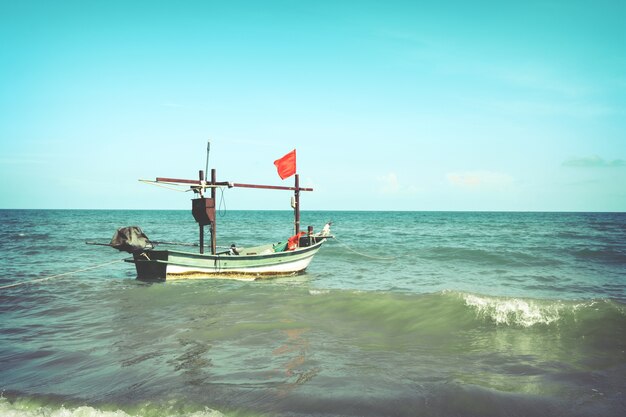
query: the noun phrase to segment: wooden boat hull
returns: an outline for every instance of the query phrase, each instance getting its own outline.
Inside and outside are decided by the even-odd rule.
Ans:
[[[151,250],[133,254],[133,258],[125,260],[135,264],[137,272],[137,278],[141,280],[166,280],[192,278],[217,278],[248,279],[252,280],[262,278],[294,275],[303,272],[308,266],[325,240],[321,240],[307,247],[300,247],[294,250],[274,252],[269,250],[257,253],[248,251],[238,255],[234,255],[227,253],[211,255],[169,250]]]

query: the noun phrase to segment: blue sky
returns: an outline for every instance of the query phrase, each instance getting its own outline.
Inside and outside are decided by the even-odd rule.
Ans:
[[[277,176],[273,161],[296,147],[301,183],[316,189],[302,197],[303,209],[352,210],[451,210],[626,211],[626,2],[622,1],[379,1],[0,1],[0,208],[112,208],[189,209],[191,195],[174,193],[136,181],[160,176],[194,178],[205,165],[206,140],[211,139],[211,167],[217,168],[218,180],[291,185]],[[289,193],[234,189],[224,191],[228,209],[289,209]]]

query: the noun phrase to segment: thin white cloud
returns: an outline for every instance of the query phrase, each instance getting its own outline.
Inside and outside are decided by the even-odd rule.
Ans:
[[[171,108],[183,108],[186,107],[182,104],[174,102],[167,101],[161,103],[161,106]]]
[[[415,194],[418,190],[418,188],[414,186],[408,186],[401,184],[396,173],[394,172],[390,172],[386,174],[378,177],[377,179],[379,187],[378,189],[381,194],[390,195],[410,195]]]
[[[377,178],[379,182],[380,187],[380,191],[384,194],[394,194],[398,192],[400,188],[399,182],[396,174],[392,172]]]
[[[626,110],[621,106],[598,100],[598,94],[623,87],[624,79],[595,80],[591,83],[570,70],[540,62],[515,61],[506,63],[488,56],[480,56],[480,60],[473,55],[467,55],[467,48],[448,42],[446,38],[429,37],[425,34],[395,31],[390,31],[382,34],[386,38],[406,47],[405,56],[417,61],[426,61],[441,73],[457,76],[470,77],[497,87],[492,90],[500,93],[478,95],[474,93],[462,97],[467,101],[479,106],[516,115],[522,114],[551,116],[598,117],[624,114]],[[459,60],[463,60],[463,65],[458,64]]]
[[[565,96],[569,98],[582,97],[594,92],[595,87],[591,86],[580,80],[573,79],[562,73],[555,73],[555,71],[537,64],[523,67],[515,66],[500,66],[493,64],[488,70],[493,78],[499,79],[513,86],[521,87],[525,89],[555,93],[561,96]]]
[[[477,190],[494,189],[501,190],[510,187],[513,183],[513,178],[507,174],[489,171],[467,171],[463,172],[451,172],[446,174],[446,179],[452,186],[468,190]]]
[[[571,158],[563,162],[562,166],[566,167],[583,168],[605,168],[626,167],[626,161],[622,159],[606,160],[596,155],[588,157],[577,157]]]
[[[0,158],[0,165],[22,165],[41,164],[45,163],[45,161],[41,159],[21,158]]]
[[[612,115],[624,113],[624,110],[618,107],[610,106],[599,103],[595,103],[582,101],[578,102],[570,102],[562,100],[548,99],[550,100],[537,100],[505,99],[498,98],[484,99],[478,99],[472,98],[467,101],[475,105],[495,111],[516,115],[566,116],[592,118],[593,117]]]
[[[269,147],[276,148],[278,147],[277,143],[273,141],[262,140],[246,139],[228,139],[228,143],[239,145]],[[282,153],[282,150],[278,151]],[[279,157],[280,155],[276,156]]]

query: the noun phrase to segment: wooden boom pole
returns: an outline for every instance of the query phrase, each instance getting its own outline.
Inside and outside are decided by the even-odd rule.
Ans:
[[[196,180],[180,179],[171,178],[157,177],[156,182],[175,184],[188,184],[191,186],[203,187],[208,188],[227,187],[232,188],[246,188],[265,189],[294,191],[297,187],[252,184],[228,182],[224,181],[206,184],[203,186],[200,181]],[[314,191],[313,188],[301,187],[300,186],[299,191]]]
[[[295,185],[294,196],[295,198],[294,217],[295,235],[298,235],[300,231],[300,208],[299,193],[300,189],[299,184],[299,175],[295,173]]]

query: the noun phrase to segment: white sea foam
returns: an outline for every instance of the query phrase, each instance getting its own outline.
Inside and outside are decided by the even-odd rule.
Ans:
[[[560,308],[558,303],[554,303],[547,305],[542,305],[534,301],[514,298],[505,298],[481,296],[470,294],[464,294],[463,297],[466,305],[475,309],[479,317],[485,318],[494,322],[499,325],[515,325],[524,327],[528,327],[540,324],[549,324],[559,320],[560,316],[559,312]]]
[[[309,292],[309,294],[314,296],[317,295],[324,295],[330,293],[330,290],[316,289],[310,289]]]
[[[7,399],[0,397],[0,416],[5,417],[141,417],[144,413],[134,414],[129,414],[121,410],[113,411],[108,411],[102,410],[88,406],[82,406],[74,408],[62,406],[56,407],[36,405],[27,401],[18,401],[14,403],[9,402]],[[179,414],[170,414],[164,413],[162,417],[224,417],[224,415],[218,411],[207,408],[204,410],[191,413]],[[145,413],[151,416],[155,415],[154,410]],[[157,411],[156,415],[160,415]]]

